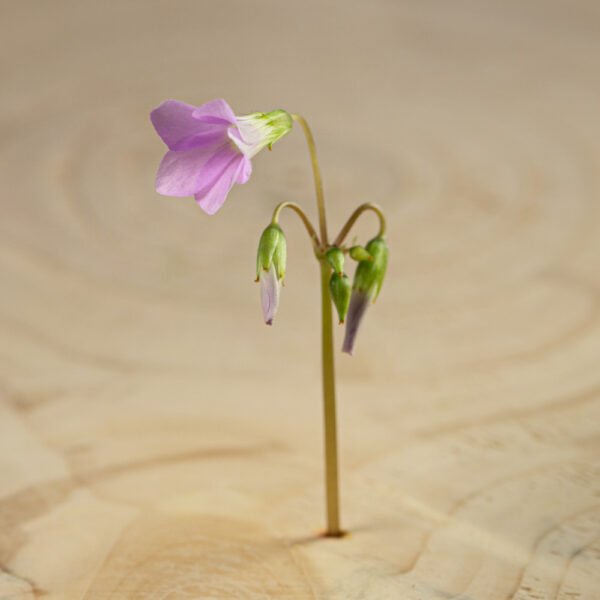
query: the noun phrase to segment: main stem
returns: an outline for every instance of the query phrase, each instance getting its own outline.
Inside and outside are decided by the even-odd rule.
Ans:
[[[329,291],[329,281],[331,269],[322,254],[319,258],[321,277],[322,333],[322,371],[325,457],[325,473],[327,516],[327,526],[326,535],[330,537],[340,537],[343,533],[340,527],[337,443],[337,423],[336,412],[332,309]],[[310,153],[315,183],[319,221],[321,251],[323,255],[328,248],[328,240],[324,196],[322,183],[314,139],[307,123],[301,115],[291,114],[292,118],[301,125],[306,137]]]
[[[337,428],[333,344],[332,309],[329,291],[329,280],[331,273],[331,269],[325,259],[320,259],[322,311],[322,370],[325,452],[325,472],[327,511],[327,536],[338,537],[343,533],[340,528],[337,442]]]

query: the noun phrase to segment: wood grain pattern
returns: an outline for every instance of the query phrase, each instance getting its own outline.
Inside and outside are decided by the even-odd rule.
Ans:
[[[600,596],[600,125],[599,112],[600,8],[593,0],[510,2],[345,2],[289,4],[240,0],[100,3],[29,0],[1,5],[0,171],[2,214],[0,225],[0,599],[321,600],[598,600]],[[351,533],[340,541],[320,538],[324,515],[318,335],[318,270],[301,226],[286,214],[283,221],[290,253],[287,282],[274,328],[263,327],[253,272],[256,242],[277,201],[294,200],[314,214],[310,165],[300,131],[256,158],[251,181],[234,189],[219,215],[209,218],[188,199],[163,198],[154,192],[153,180],[163,149],[148,122],[148,110],[169,96],[196,104],[224,96],[240,113],[281,107],[306,115],[314,131],[321,159],[332,235],[355,206],[368,199],[384,206],[389,219],[389,276],[376,306],[368,314],[353,358],[338,354],[343,524]],[[355,230],[363,242],[377,226],[371,216]]]

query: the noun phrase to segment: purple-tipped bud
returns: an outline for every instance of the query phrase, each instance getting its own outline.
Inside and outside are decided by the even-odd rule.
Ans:
[[[355,273],[351,298],[346,319],[346,328],[342,351],[352,355],[356,336],[364,314],[370,302],[375,300],[381,288],[384,279],[387,266],[388,252],[387,246],[383,238],[378,237],[371,240],[367,245],[365,249],[369,258],[358,263]]]
[[[261,301],[264,318],[267,325],[271,325],[278,307],[280,290],[285,276],[286,256],[286,241],[283,232],[277,224],[271,224],[262,232],[257,254],[257,277],[256,281],[260,281],[261,287]]]

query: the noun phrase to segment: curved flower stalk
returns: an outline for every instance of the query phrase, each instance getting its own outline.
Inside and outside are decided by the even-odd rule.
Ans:
[[[224,100],[218,99],[197,107],[174,100],[168,100],[162,103],[151,112],[151,120],[157,132],[169,149],[160,163],[156,179],[156,189],[158,193],[171,196],[194,196],[199,205],[209,214],[213,214],[221,207],[234,183],[242,184],[247,182],[252,172],[251,159],[262,149],[271,145],[290,131],[293,123],[291,117],[284,111],[278,110],[267,113],[254,113],[244,116],[236,116]]]

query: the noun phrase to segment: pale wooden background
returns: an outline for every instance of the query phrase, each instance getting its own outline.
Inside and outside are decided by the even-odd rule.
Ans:
[[[1,6],[0,217],[0,599],[327,599],[591,600],[600,598],[600,118],[600,6],[597,1],[252,2],[4,1]],[[256,243],[275,203],[290,198],[315,213],[307,152],[299,130],[256,159],[251,181],[235,189],[221,212],[209,218],[190,200],[157,196],[152,181],[164,148],[149,124],[148,111],[167,97],[198,104],[225,97],[239,113],[280,108],[305,114],[313,127],[322,161],[332,233],[356,205],[369,199],[386,207],[391,255],[388,280],[360,335],[354,359],[338,354],[342,474],[343,524],[352,534],[341,541],[317,538],[324,521],[318,347],[318,272],[302,229],[291,216],[284,217],[290,252],[287,284],[274,328],[263,326],[253,270]],[[364,242],[376,226],[370,216],[357,231]]]

